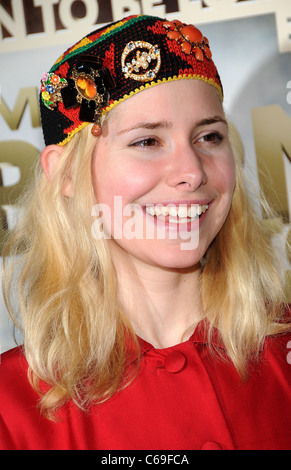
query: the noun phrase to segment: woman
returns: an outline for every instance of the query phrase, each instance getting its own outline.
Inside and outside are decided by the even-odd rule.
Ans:
[[[290,330],[280,280],[271,246],[270,233],[255,213],[244,188],[238,141],[222,110],[223,91],[207,40],[196,27],[147,16],[129,17],[90,34],[63,54],[49,72],[43,75],[40,102],[45,144],[33,188],[27,196],[25,212],[7,247],[8,255],[18,255],[21,271],[18,279],[19,305],[25,345],[2,356],[0,395],[1,399],[0,448],[9,449],[290,449],[290,366],[286,360]],[[5,289],[7,304],[14,277],[8,270]]]

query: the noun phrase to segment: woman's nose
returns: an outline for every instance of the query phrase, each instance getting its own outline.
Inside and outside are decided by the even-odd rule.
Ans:
[[[202,160],[192,147],[191,145],[186,145],[176,148],[170,159],[170,160],[166,175],[166,181],[169,186],[179,188],[190,192],[194,192],[202,185],[206,184],[207,178]]]

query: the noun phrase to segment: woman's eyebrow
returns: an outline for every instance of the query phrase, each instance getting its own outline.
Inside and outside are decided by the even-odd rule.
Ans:
[[[195,127],[199,127],[216,123],[221,122],[227,126],[228,126],[228,124],[226,120],[221,116],[215,116],[207,118],[206,118],[196,122]]]
[[[142,121],[128,128],[122,130],[116,133],[116,135],[118,135],[130,132],[130,131],[142,128],[147,129],[167,128],[168,128],[172,127],[172,123],[164,121],[151,122],[149,121]]]
[[[163,121],[152,122],[150,121],[142,121],[128,128],[122,129],[123,130],[117,132],[116,135],[119,135],[130,132],[133,130],[144,128],[142,129],[151,129],[151,130],[159,128],[171,128],[173,124],[171,122]],[[195,123],[195,127],[201,127],[206,125],[210,125],[214,123],[221,122],[225,124],[226,126],[228,125],[226,120],[221,116],[215,116],[211,117],[205,118]]]

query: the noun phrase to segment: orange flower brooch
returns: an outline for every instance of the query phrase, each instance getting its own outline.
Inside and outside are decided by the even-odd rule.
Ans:
[[[203,36],[200,30],[193,25],[186,25],[177,19],[172,21],[165,21],[163,25],[167,31],[167,36],[169,39],[177,41],[177,43],[181,45],[181,50],[186,54],[195,54],[195,58],[199,61],[203,61],[205,57],[210,60],[212,59],[212,54],[209,47],[209,43],[207,38]]]

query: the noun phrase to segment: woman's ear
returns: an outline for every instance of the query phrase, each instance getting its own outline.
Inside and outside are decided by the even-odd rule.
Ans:
[[[43,151],[41,155],[41,163],[44,173],[50,182],[54,176],[61,157],[62,156],[63,148],[57,145],[48,145]],[[72,193],[71,182],[71,178],[68,177],[65,182],[62,189],[62,194],[66,197],[71,197]]]

